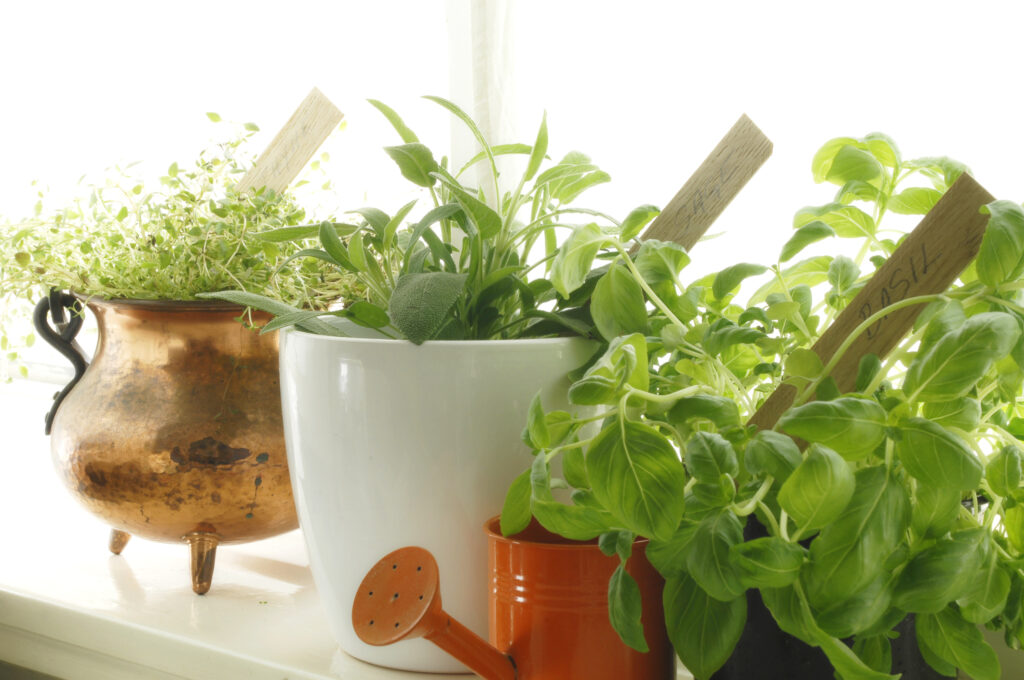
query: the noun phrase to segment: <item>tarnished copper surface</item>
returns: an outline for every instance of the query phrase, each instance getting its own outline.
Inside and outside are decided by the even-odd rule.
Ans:
[[[241,309],[230,304],[93,300],[87,304],[97,317],[100,337],[95,356],[83,378],[60,406],[53,423],[51,446],[55,465],[71,492],[90,510],[119,531],[154,540],[180,542],[197,533],[216,536],[216,543],[242,542],[268,537],[297,527],[282,430],[276,333],[260,335],[236,321]]]

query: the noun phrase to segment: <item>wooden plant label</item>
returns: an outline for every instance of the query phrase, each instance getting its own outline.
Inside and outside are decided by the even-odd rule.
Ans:
[[[953,185],[836,319],[812,348],[826,365],[850,333],[868,317],[893,303],[915,296],[941,293],[946,290],[977,255],[989,217],[981,213],[979,208],[995,199],[970,176],[965,173]],[[884,317],[854,341],[831,373],[841,393],[854,390],[860,359],[870,352],[882,359],[894,348],[911,328],[925,304],[902,308]],[[793,402],[797,391],[792,385],[780,385],[749,421],[763,429],[771,429]]]
[[[251,168],[238,183],[237,188],[239,192],[265,187],[278,193],[287,188],[342,119],[344,115],[315,87],[298,107],[291,117],[270,143]]]
[[[677,242],[689,251],[773,152],[773,144],[747,116],[743,115],[734,125],[644,233],[642,238]]]

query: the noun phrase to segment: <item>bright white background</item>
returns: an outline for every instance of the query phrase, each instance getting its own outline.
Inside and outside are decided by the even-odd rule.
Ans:
[[[72,194],[78,177],[120,163],[144,160],[153,174],[190,159],[226,129],[208,123],[204,112],[215,111],[228,120],[257,122],[265,131],[255,144],[261,149],[314,85],[345,111],[347,126],[328,141],[328,173],[339,191],[319,198],[328,208],[349,209],[372,204],[391,212],[407,199],[406,185],[380,148],[399,140],[365,100],[373,97],[391,104],[438,154],[451,147],[448,115],[419,95],[447,95],[472,112],[489,106],[472,97],[473,50],[493,56],[490,110],[500,119],[492,142],[531,141],[541,116],[547,110],[553,158],[573,149],[585,150],[614,180],[585,196],[585,204],[621,215],[642,202],[664,205],[742,112],[748,114],[775,143],[775,154],[711,230],[723,235],[694,249],[694,277],[739,261],[771,263],[789,234],[792,214],[801,206],[829,202],[832,188],[812,185],[809,168],[813,152],[830,137],[884,131],[896,139],[906,156],[950,155],[966,163],[996,197],[1024,200],[1024,3],[1007,1],[887,0],[823,1],[490,0],[491,39],[474,32],[471,8],[483,13],[483,3],[466,0],[31,0],[0,0],[0,221],[27,216],[35,202],[34,178],[49,186],[56,203]],[[8,437],[0,453],[35,455]]]
[[[346,114],[347,127],[328,140],[329,173],[338,191],[319,199],[332,209],[377,205],[391,213],[407,196],[407,185],[379,147],[399,141],[365,99],[387,101],[440,154],[449,150],[450,118],[421,94],[441,94],[478,113],[488,104],[473,100],[471,47],[491,56],[491,110],[505,113],[493,142],[532,141],[541,114],[547,110],[553,158],[573,149],[585,150],[614,180],[585,196],[585,204],[622,215],[637,204],[664,205],[738,116],[746,111],[775,143],[775,154],[711,231],[724,234],[694,251],[694,275],[743,260],[771,263],[789,235],[791,216],[801,206],[829,202],[833,190],[812,184],[808,165],[816,148],[830,137],[884,131],[896,139],[906,156],[949,155],[968,163],[981,183],[998,197],[1024,200],[1024,119],[1021,108],[1023,7],[1020,3],[995,1],[731,2],[552,0],[493,0],[488,4],[468,0],[278,1],[75,2],[4,3],[0,17],[0,215],[14,219],[28,212],[36,199],[28,182],[36,178],[49,185],[55,198],[69,195],[77,178],[119,162],[145,160],[156,173],[174,161],[187,162],[210,140],[228,132],[206,121],[207,110],[239,122],[256,121],[264,130],[255,147],[262,148],[312,86],[319,86]],[[469,28],[484,17],[491,21],[489,37]]]

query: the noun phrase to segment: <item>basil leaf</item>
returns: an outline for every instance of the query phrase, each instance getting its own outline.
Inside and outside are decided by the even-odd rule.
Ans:
[[[952,527],[959,513],[961,506],[961,493],[959,489],[951,488],[936,487],[926,484],[918,484],[915,489],[911,525],[916,534],[924,538],[937,538],[947,533]]]
[[[617,336],[646,331],[648,318],[644,295],[640,286],[625,267],[617,264],[611,267],[598,281],[592,293],[590,311],[597,329],[606,340],[611,340]]]
[[[809,563],[802,574],[812,606],[819,608],[845,600],[864,588],[883,571],[886,559],[903,539],[910,518],[909,500],[902,484],[890,477],[883,465],[860,469],[855,473],[856,489],[843,514],[831,524],[826,526],[810,546]]]
[[[886,614],[892,601],[892,591],[889,574],[881,574],[875,580],[846,600],[832,604],[816,614],[815,619],[820,628],[831,636],[839,638],[849,638],[871,628],[876,623]]]
[[[835,235],[835,229],[820,220],[816,220],[799,227],[794,235],[784,244],[779,257],[779,261],[784,262],[789,260],[808,246],[816,242]]]
[[[976,680],[999,680],[1001,676],[1000,664],[994,651],[985,640],[977,626],[964,620],[956,611],[947,608],[935,614],[926,614],[918,616],[916,622],[916,630],[919,641],[949,667],[959,668]]]
[[[925,352],[919,353],[909,367],[903,388],[911,400],[948,401],[965,396],[987,372],[992,362],[1007,355],[1017,341],[1020,331],[1016,320],[1009,314],[998,312],[987,312],[970,317],[959,330],[947,333]]]
[[[779,537],[768,536],[733,545],[730,549],[730,559],[737,569],[742,584],[748,588],[778,588],[790,585],[797,579],[807,551],[798,544],[789,542]]]
[[[590,540],[612,529],[613,518],[611,514],[601,509],[581,504],[567,505],[558,502],[554,499],[551,489],[550,468],[542,454],[534,458],[530,471],[531,497],[531,513],[547,530],[573,540]]]
[[[586,455],[586,469],[594,494],[601,503],[635,533],[654,538],[667,539],[673,534],[683,513],[685,478],[683,467],[669,441],[655,429],[639,423],[615,421],[603,429],[593,441]]]
[[[971,580],[966,591],[957,601],[961,616],[969,622],[980,625],[990,621],[1004,611],[1011,589],[1011,577],[1001,565],[997,552],[992,550],[981,574]]]
[[[897,580],[894,588],[893,601],[896,606],[905,611],[916,613],[937,613],[965,592],[981,566],[981,556],[980,549],[985,529],[976,529],[954,533],[951,538],[944,538],[912,557]]]
[[[663,592],[663,604],[669,637],[680,659],[689,671],[699,678],[707,678],[724,665],[731,655],[745,627],[747,614],[746,598],[741,596],[725,602],[712,598],[690,577],[683,575],[668,579]]]
[[[634,578],[625,571],[624,564],[620,563],[610,579],[608,593],[608,605],[610,622],[622,641],[631,648],[644,653],[648,652],[649,648],[644,637],[643,627],[641,621],[641,611],[642,603],[639,587]]]
[[[720,478],[724,474],[735,476],[739,471],[737,456],[731,444],[720,435],[716,433],[696,432],[688,440],[686,444],[685,455],[686,466],[690,473],[701,482],[717,484]]]
[[[771,430],[761,430],[755,434],[747,444],[744,454],[744,463],[747,470],[754,476],[771,475],[781,486],[801,463],[803,459],[800,450],[790,437]]]
[[[644,228],[656,217],[660,214],[660,209],[652,205],[643,205],[632,210],[623,221],[620,226],[620,234],[619,238],[623,241],[628,241],[638,236]],[[638,252],[637,258],[639,261],[640,252]],[[652,241],[644,241],[645,244]],[[643,249],[643,245],[641,245],[641,252]]]
[[[573,291],[582,286],[592,268],[594,260],[602,247],[611,241],[609,237],[605,235],[597,224],[592,223],[575,228],[558,250],[552,262],[550,279],[555,289],[562,297],[567,299]]]
[[[664,578],[686,574],[686,559],[699,523],[689,518],[691,513],[686,513],[686,517],[682,519],[673,536],[666,540],[651,539],[645,551],[646,557]]]
[[[674,423],[685,423],[694,418],[708,420],[720,429],[740,425],[740,417],[737,403],[730,398],[711,395],[697,395],[679,399],[669,412],[669,420]]]
[[[532,515],[530,509],[531,491],[530,470],[526,470],[515,479],[510,486],[503,505],[500,517],[500,528],[503,536],[510,536],[518,533],[528,526]]]
[[[1004,497],[1008,497],[1020,487],[1022,479],[1022,457],[1020,449],[1012,444],[1001,449],[996,455],[991,458],[985,468],[985,478],[992,490],[997,494]]]
[[[857,180],[869,182],[878,178],[882,175],[882,167],[872,154],[850,145],[845,145],[834,155],[824,180],[834,184],[842,185],[850,181]]]
[[[889,638],[885,635],[874,635],[866,637],[858,636],[854,642],[852,649],[857,656],[868,666],[872,669],[881,672],[886,672],[892,669],[892,648]]]
[[[642,243],[637,253],[634,264],[644,280],[659,294],[671,292],[675,292],[679,276],[683,268],[689,264],[690,259],[684,248],[676,243],[649,239]]]
[[[931,487],[966,491],[976,488],[982,477],[982,466],[979,460],[961,439],[941,426],[922,418],[910,418],[902,421],[899,426],[899,437],[895,444],[895,453],[910,475]]]
[[[944,427],[955,427],[968,432],[974,431],[980,421],[981,413],[981,404],[977,399],[969,397],[963,397],[957,400],[938,402],[929,402],[924,405],[923,416],[935,423]]]
[[[897,214],[914,215],[926,215],[942,196],[941,192],[931,188],[921,187],[910,187],[897,194],[892,195],[886,205],[887,209]]]
[[[778,503],[799,526],[803,535],[829,524],[841,514],[853,495],[855,486],[854,474],[846,461],[831,449],[818,444],[811,444],[803,461],[783,484],[778,494]]]
[[[687,553],[687,569],[703,590],[716,599],[727,602],[743,594],[745,589],[739,577],[739,572],[729,558],[731,547],[742,542],[742,526],[739,519],[731,511],[721,510],[701,520],[694,533],[692,549]]]
[[[743,280],[749,277],[761,274],[769,270],[761,265],[745,263],[740,263],[726,268],[719,272],[715,277],[712,286],[712,292],[715,298],[720,299],[733,292],[739,287]]]
[[[884,440],[887,413],[876,401],[851,397],[844,397],[830,401],[812,402],[789,410],[779,419],[778,427],[787,433],[810,442],[821,443],[851,461],[866,458]]]
[[[1018,279],[1024,270],[1024,208],[1014,202],[1002,200],[993,202],[983,207],[981,211],[990,214],[975,265],[979,281],[988,286],[996,286]]]

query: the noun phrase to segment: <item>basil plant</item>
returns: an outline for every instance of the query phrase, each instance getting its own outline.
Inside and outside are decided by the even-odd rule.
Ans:
[[[746,623],[748,589],[757,588],[780,629],[823,651],[842,680],[892,679],[890,640],[894,626],[913,613],[921,655],[938,672],[954,676],[958,667],[977,680],[998,680],[1000,666],[978,625],[1003,632],[1008,645],[1018,649],[1024,639],[1024,492],[1022,477],[1024,354],[1021,274],[1024,270],[1024,212],[1015,202],[994,201],[980,256],[944,294],[907,299],[898,304],[925,305],[911,334],[887,357],[864,356],[853,393],[841,394],[811,346],[898,244],[882,226],[888,214],[925,214],[965,168],[947,157],[904,160],[890,138],[877,134],[828,141],[813,159],[814,178],[839,186],[834,202],[797,211],[793,232],[772,266],[741,263],[686,285],[681,277],[689,256],[675,244],[647,240],[630,255],[627,230],[613,235],[592,225],[576,228],[553,258],[552,284],[562,297],[593,284],[590,312],[606,348],[572,383],[567,396],[586,416],[546,410],[535,398],[523,436],[534,451],[533,465],[511,484],[503,509],[502,530],[511,535],[535,518],[546,528],[571,539],[597,539],[605,552],[621,559],[609,587],[610,620],[626,644],[645,651],[638,587],[624,569],[635,537],[650,539],[645,554],[666,580],[663,599],[669,635],[681,660],[699,680],[707,679],[729,659]],[[746,424],[765,398],[784,382],[797,390],[797,399],[770,431]],[[828,239],[853,239],[855,257],[819,255],[793,261],[808,245]],[[756,274],[768,277],[745,304],[737,302],[741,281]],[[886,312],[867,316],[850,339],[869,330]],[[571,504],[556,501],[551,489],[571,487]],[[594,273],[595,257],[604,251],[615,255]],[[551,476],[557,458],[562,476]]]
[[[582,153],[570,152],[557,163],[549,163],[547,118],[543,119],[533,144],[490,144],[473,120],[454,103],[438,97],[426,97],[454,114],[472,133],[482,150],[459,169],[452,168],[443,156],[440,161],[393,110],[379,101],[369,101],[392,125],[404,143],[384,148],[403,176],[429,196],[429,208],[413,219],[416,200],[389,214],[375,208],[355,209],[353,223],[333,222],[272,230],[261,236],[272,244],[318,236],[321,247],[303,250],[294,257],[319,259],[350,275],[366,287],[366,298],[342,301],[343,306],[326,315],[321,311],[302,311],[269,297],[228,290],[212,295],[276,314],[266,331],[293,325],[306,332],[334,335],[346,335],[332,317],[342,317],[387,336],[407,339],[417,344],[430,340],[502,339],[571,334],[594,338],[597,334],[588,304],[593,285],[575,285],[571,293],[555,286],[548,274],[554,266],[558,242],[574,227],[573,216],[593,222],[586,228],[612,234],[630,231],[654,209],[640,208],[623,223],[603,213],[570,205],[582,192],[611,178]],[[501,193],[497,158],[510,155],[525,157],[525,170],[512,190]],[[466,172],[482,163],[489,169],[489,186],[482,188],[465,185]]]

